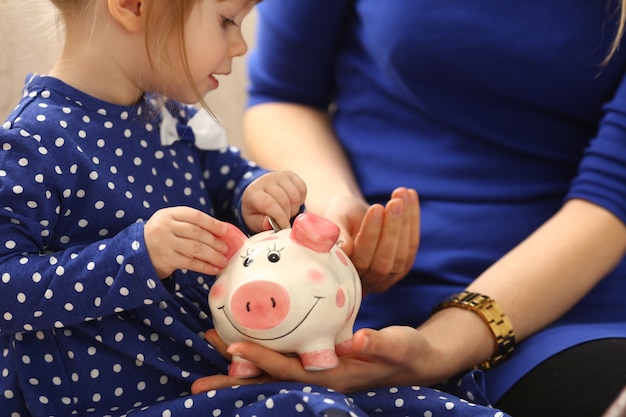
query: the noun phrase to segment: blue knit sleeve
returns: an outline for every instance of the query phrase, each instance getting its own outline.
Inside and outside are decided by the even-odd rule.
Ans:
[[[568,199],[577,198],[584,199],[604,207],[626,223],[626,76],[613,99],[604,106],[605,114],[601,122],[597,136],[592,140],[586,150],[577,176],[573,182],[568,195]]]
[[[205,171],[205,185],[212,202],[215,218],[235,224],[245,231],[246,227],[241,218],[240,213],[243,192],[254,180],[268,171],[241,157],[241,151],[235,147],[228,147],[224,149],[204,152],[200,161]]]
[[[256,43],[258,47],[251,51],[248,59],[250,83],[250,105],[274,101],[298,102],[324,109],[328,106],[333,88],[332,69],[336,52],[342,41],[342,24],[352,2],[348,0],[287,0],[276,2],[263,2],[257,7],[258,17]]]

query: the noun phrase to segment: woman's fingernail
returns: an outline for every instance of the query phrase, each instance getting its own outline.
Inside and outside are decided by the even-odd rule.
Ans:
[[[227,351],[230,355],[245,359],[241,352],[239,350],[229,347],[228,346]]]
[[[359,353],[367,353],[370,342],[370,336],[365,336],[363,339],[363,343]]]
[[[395,216],[400,216],[403,214],[404,208],[402,205],[393,205],[391,209],[392,214]]]

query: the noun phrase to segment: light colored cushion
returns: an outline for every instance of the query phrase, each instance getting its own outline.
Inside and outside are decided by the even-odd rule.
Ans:
[[[0,119],[4,120],[17,103],[21,97],[21,92],[26,75],[30,72],[45,73],[52,65],[60,48],[60,38],[57,34],[56,27],[56,11],[49,1],[26,2],[14,1],[5,1],[0,3]]]

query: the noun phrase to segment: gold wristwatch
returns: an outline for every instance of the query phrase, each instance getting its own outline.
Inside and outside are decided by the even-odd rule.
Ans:
[[[456,307],[466,309],[478,314],[481,318],[489,327],[494,337],[495,344],[494,353],[491,357],[484,362],[476,366],[477,369],[488,370],[497,366],[509,357],[515,348],[515,337],[513,328],[511,322],[497,302],[489,297],[478,293],[464,291],[453,295],[433,309],[432,314],[449,307]]]

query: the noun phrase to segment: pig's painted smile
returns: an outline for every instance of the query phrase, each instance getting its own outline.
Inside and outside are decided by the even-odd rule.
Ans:
[[[318,304],[321,299],[326,297],[315,296],[315,301],[308,311],[300,321],[290,330],[283,334],[278,336],[265,338],[252,336],[241,330],[231,318],[227,312],[224,305],[217,307],[218,310],[222,310],[226,318],[233,328],[239,333],[248,338],[255,340],[266,341],[270,341],[280,339],[287,336],[295,331],[299,327],[304,323],[313,310]]]

